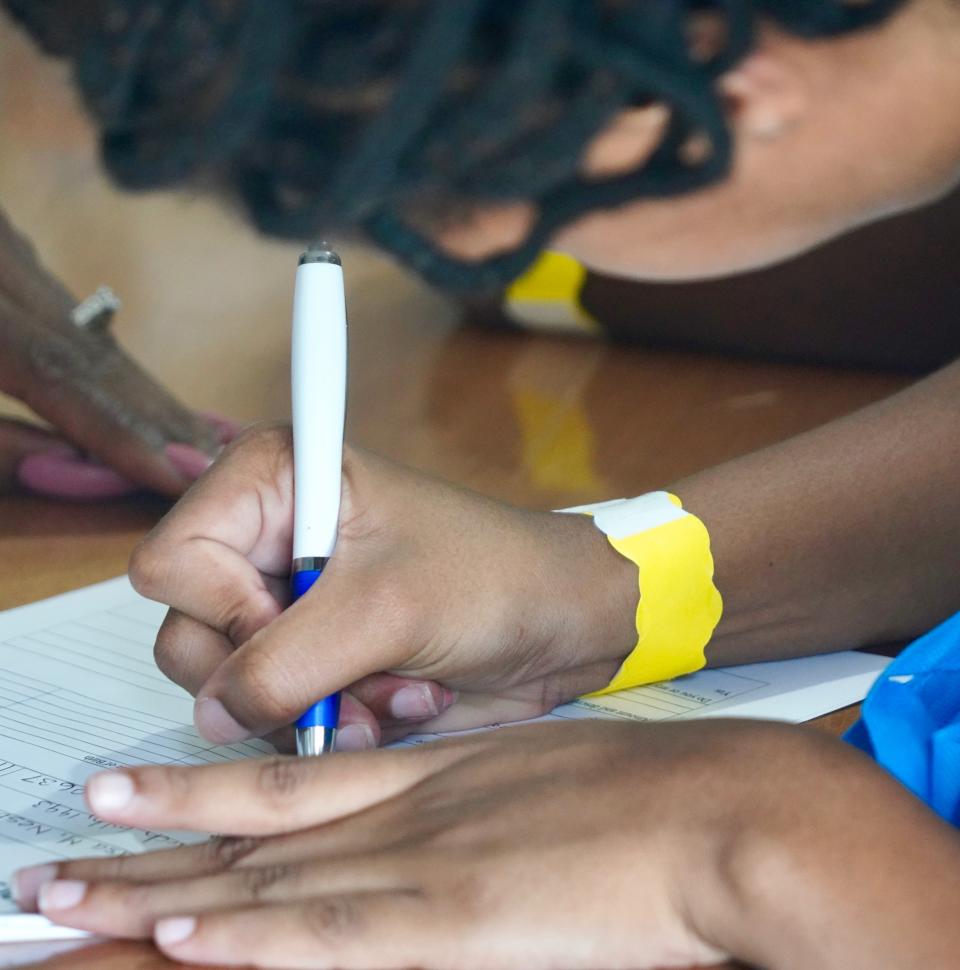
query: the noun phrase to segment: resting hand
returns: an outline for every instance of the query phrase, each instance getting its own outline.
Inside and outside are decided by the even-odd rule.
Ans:
[[[93,811],[109,822],[151,829],[200,829],[238,836],[197,846],[135,857],[70,862],[21,875],[16,882],[22,903],[31,905],[39,882],[57,877],[40,892],[43,912],[58,922],[119,937],[154,937],[169,956],[192,963],[300,968],[651,968],[714,964],[731,955],[770,970],[954,965],[958,939],[953,914],[960,883],[957,836],[858,752],[818,733],[757,722],[714,721],[666,726],[600,723],[519,727],[416,748],[307,759],[275,759],[197,768],[137,768],[92,778],[86,795]]]
[[[107,332],[93,332],[74,326],[69,315],[76,301],[39,263],[32,249],[0,213],[0,390],[19,399],[52,425],[52,432],[17,420],[0,420],[0,492],[21,489],[52,496],[85,499],[114,497],[144,487],[169,495],[178,495],[199,475],[222,444],[234,436],[237,428],[225,419],[201,416],[184,408],[133,361]]]
[[[635,639],[636,569],[614,551],[586,517],[523,511],[426,477],[361,451],[346,450],[338,546],[320,581],[292,607],[284,611],[291,550],[292,468],[290,430],[276,427],[249,433],[233,444],[133,554],[130,579],[141,593],[172,606],[160,632],[155,653],[162,671],[197,696],[196,725],[210,741],[231,742],[288,725],[317,698],[353,684],[341,717],[341,737],[354,747],[378,741],[381,723],[395,736],[416,723],[433,731],[531,717],[579,694],[605,686]]]

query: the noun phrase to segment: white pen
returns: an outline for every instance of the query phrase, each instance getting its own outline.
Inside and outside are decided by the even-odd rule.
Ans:
[[[291,354],[294,455],[294,521],[291,587],[294,602],[305,593],[320,576],[335,547],[340,503],[347,369],[347,326],[343,274],[339,256],[323,244],[311,246],[299,259],[294,292]],[[299,755],[318,755],[334,749],[341,697],[336,693],[314,703],[296,723],[297,750]]]

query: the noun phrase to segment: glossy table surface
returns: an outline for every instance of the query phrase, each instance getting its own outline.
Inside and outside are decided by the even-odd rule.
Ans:
[[[899,376],[748,362],[463,328],[456,308],[381,258],[349,248],[344,251],[351,321],[349,432],[351,439],[413,465],[513,502],[547,508],[642,492],[706,466],[784,438],[888,394],[906,382]],[[218,410],[243,421],[284,418],[288,413],[288,318],[297,248],[261,240],[210,201],[168,196],[122,197],[98,174],[90,137],[59,68],[43,62],[8,31],[0,43],[0,205],[31,235],[47,262],[79,294],[107,281],[122,294],[125,305],[117,326],[118,335],[151,370],[193,406]],[[0,608],[8,608],[122,573],[132,545],[165,509],[163,502],[146,496],[102,505],[62,504],[21,496],[0,497]],[[106,944],[56,958],[48,965],[76,970],[157,970],[168,963],[145,944]],[[851,718],[846,713],[824,724],[835,731]]]

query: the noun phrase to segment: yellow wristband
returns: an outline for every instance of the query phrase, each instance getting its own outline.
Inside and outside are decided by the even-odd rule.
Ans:
[[[637,643],[608,686],[591,696],[595,696],[672,678],[701,669],[705,664],[704,651],[722,614],[722,599],[713,581],[714,567],[706,526],[695,516],[683,510],[680,499],[665,492],[656,492],[636,498],[576,509],[592,515],[596,526],[605,533],[614,549],[637,565],[640,596],[636,613]]]
[[[586,268],[568,255],[548,251],[543,253],[533,266],[506,290],[503,307],[506,315],[522,326],[532,329],[588,334],[600,332],[600,325],[584,306],[581,297],[588,276]]]

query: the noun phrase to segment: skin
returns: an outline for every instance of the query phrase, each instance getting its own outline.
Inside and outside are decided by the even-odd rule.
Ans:
[[[784,259],[861,224],[936,199],[955,185],[960,171],[960,134],[952,110],[960,97],[960,6],[951,0],[915,0],[877,29],[814,43],[763,25],[755,51],[720,81],[737,149],[730,177],[717,185],[680,199],[646,200],[586,216],[560,232],[552,245],[604,273],[647,279],[696,279],[743,271]],[[157,386],[109,337],[80,336],[64,317],[75,301],[43,268],[5,222],[0,230],[0,389],[24,400],[57,429],[53,435],[12,421],[0,425],[0,490],[21,487],[72,497],[109,497],[140,486],[178,495],[216,450],[219,433]],[[602,178],[636,166],[656,148],[667,119],[662,105],[622,112],[584,151],[583,172]],[[530,205],[519,203],[480,211],[437,233],[439,244],[462,259],[479,259],[517,244],[533,218]],[[66,47],[84,22],[101,15],[97,0],[84,0],[66,10],[60,44]],[[722,42],[718,25],[702,18],[693,23],[692,46],[705,58]],[[109,467],[84,462],[76,447]]]
[[[234,836],[204,845],[141,856],[65,863],[17,883],[22,905],[39,900],[42,912],[64,924],[120,937],[154,937],[169,957],[194,964],[288,968],[576,968],[658,968],[712,965],[732,956],[772,970],[950,966],[954,962],[960,931],[952,917],[960,883],[960,837],[855,751],[818,734],[777,725],[717,721],[673,726],[599,723],[517,728],[417,748],[316,759],[278,759],[195,769],[147,767],[93,777],[86,791],[90,808],[111,822],[147,828],[218,830]],[[837,856],[865,858],[853,885]],[[850,812],[852,800],[872,810]]]
[[[839,742],[778,725],[715,723],[683,726],[599,725],[517,729],[424,749],[191,769],[141,769],[93,779],[90,808],[107,820],[158,828],[188,827],[255,838],[129,860],[81,861],[21,874],[19,897],[56,920],[121,936],[152,936],[175,960],[259,966],[663,967],[735,957],[773,969],[947,966],[957,953],[958,836],[879,770]],[[267,428],[237,441],[142,545],[131,563],[136,588],[172,607],[156,645],[160,667],[197,695],[197,725],[210,740],[226,741],[280,729],[314,697],[349,686],[343,736],[355,748],[419,728],[444,729],[531,715],[605,682],[632,644],[637,575],[584,519],[512,509],[356,452],[347,453],[340,545],[322,583],[285,613],[280,580],[289,563],[290,457],[287,431]],[[957,179],[960,133],[953,118],[960,80],[957,9],[943,0],[916,0],[882,29],[815,45],[766,29],[758,52],[723,80],[739,147],[730,181],[681,201],[645,202],[589,217],[561,234],[556,243],[599,270],[676,279],[734,271],[790,255],[852,226],[934,198]],[[712,664],[795,655],[914,634],[956,609],[960,371],[954,366],[890,400],[801,438],[676,483],[673,488],[708,526],[727,611],[707,654]],[[655,108],[619,117],[584,156],[587,171],[607,172],[652,150],[662,125]],[[520,206],[482,213],[441,239],[450,250],[471,259],[510,245],[530,215]]]
[[[412,722],[450,729],[535,716],[572,697],[604,686],[636,638],[631,605],[636,597],[635,569],[609,548],[586,518],[519,509],[431,479],[364,451],[346,451],[337,555],[324,572],[324,581],[286,610],[286,579],[290,558],[292,510],[292,444],[289,428],[279,425],[248,432],[238,440],[135,551],[129,573],[138,591],[172,605],[157,639],[156,659],[164,673],[197,695],[196,720],[206,737],[223,743],[284,727],[329,684],[353,685],[342,723],[366,729],[365,746],[409,730]],[[564,605],[580,596],[580,569],[613,579],[599,587],[595,610],[570,611]],[[413,679],[424,703],[400,718],[395,699]],[[324,640],[347,648],[317,653],[314,631],[324,615]],[[295,679],[286,678],[284,670],[301,671]]]
[[[648,199],[584,217],[561,232],[552,244],[600,272],[637,279],[700,279],[758,268],[787,258],[860,225],[932,201],[952,189],[960,176],[960,133],[954,108],[960,97],[960,6],[952,0],[914,0],[878,28],[815,42],[789,35],[769,24],[762,27],[755,50],[720,81],[737,150],[728,179],[682,198]],[[655,106],[623,113],[589,147],[583,158],[584,173],[600,177],[635,167],[656,148],[663,131],[664,109]],[[510,247],[525,234],[531,212],[523,204],[479,211],[471,221],[443,230],[438,239],[448,251],[465,259],[477,259]],[[697,32],[696,45],[707,55],[717,44],[715,25],[705,22]]]
[[[281,760],[208,769],[141,769],[91,780],[90,809],[108,821],[267,838],[129,860],[80,862],[25,871],[17,877],[18,899],[58,921],[119,936],[151,936],[172,957],[190,962],[267,967],[683,966],[735,957],[770,968],[947,966],[960,935],[948,912],[958,889],[958,836],[871,763],[838,741],[782,725],[714,722],[666,726],[602,724],[528,728],[361,759]],[[172,605],[156,645],[160,668],[197,695],[196,722],[206,737],[222,743],[279,729],[317,696],[348,686],[342,727],[353,748],[420,729],[443,730],[530,716],[606,683],[632,642],[638,576],[586,518],[515,509],[354,450],[346,451],[339,545],[322,581],[286,611],[281,579],[290,555],[292,460],[288,428],[250,431],[235,442],[137,549],[130,574],[140,592]],[[708,525],[727,611],[707,654],[711,664],[790,656],[914,632],[956,607],[960,364],[909,390],[813,433],[672,485]],[[422,707],[395,710],[397,697],[419,690]]]
[[[637,640],[633,621],[638,590],[637,568],[617,554],[587,518],[519,509],[434,480],[360,450],[347,450],[337,552],[318,586],[285,610],[292,518],[292,449],[289,428],[280,425],[249,431],[236,442],[134,551],[129,574],[138,591],[171,607],[157,639],[156,659],[163,672],[196,696],[196,726],[210,741],[229,743],[284,728],[317,697],[350,687],[342,719],[349,747],[368,746],[411,729],[452,730],[540,715],[562,702],[604,686]],[[708,664],[723,665],[782,658],[909,638],[939,622],[956,608],[960,530],[960,363],[893,397],[803,436],[668,485],[709,528],[717,582],[724,596],[724,615],[707,650]]]
[[[215,415],[201,415],[186,409],[129,357],[108,332],[92,332],[75,327],[68,315],[78,301],[41,264],[31,246],[0,213],[0,390],[23,401],[51,425],[51,429],[12,419],[0,419],[0,491],[26,490],[55,497],[87,500],[114,498],[142,487],[176,497],[211,463],[213,455],[240,430],[233,422]]]

